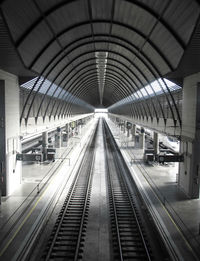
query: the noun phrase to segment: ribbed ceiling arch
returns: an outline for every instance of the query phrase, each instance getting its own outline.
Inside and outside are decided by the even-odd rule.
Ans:
[[[176,69],[190,40],[200,13],[198,1],[178,0],[143,0],[139,1],[123,0],[76,0],[72,1],[60,0],[4,0],[1,5],[2,15],[10,33],[14,45],[25,67],[38,75],[38,81],[43,77],[49,79],[52,83],[43,95],[42,103],[48,94],[51,87],[54,83],[86,102],[95,107],[102,105],[108,107],[139,90],[148,84],[156,95],[150,83],[160,77],[165,87],[163,92],[171,94],[169,89],[162,77]],[[37,83],[32,87],[25,103],[22,113],[23,118],[26,106],[34,104],[35,95],[31,96]],[[146,117],[151,114],[147,103],[142,108],[132,105],[135,115],[140,108]],[[169,95],[166,101],[176,107],[173,97]],[[180,116],[176,108],[171,111],[175,118],[175,113],[180,122]],[[65,111],[64,105],[57,105],[56,111]],[[36,92],[40,91],[43,81]],[[54,91],[52,98],[56,92]]]

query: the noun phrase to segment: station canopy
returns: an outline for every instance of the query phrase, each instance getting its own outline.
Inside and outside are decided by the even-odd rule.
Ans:
[[[153,90],[153,83],[157,80],[169,90],[168,83],[163,77],[173,78],[173,73],[178,72],[179,66],[184,59],[189,60],[183,55],[189,55],[186,51],[195,32],[198,36],[198,21],[200,9],[198,1],[192,0],[131,0],[42,0],[3,0],[1,4],[0,35],[0,54],[2,58],[0,62],[1,68],[19,75],[23,79],[38,79],[38,83],[42,79],[50,81],[52,89],[48,91],[47,95],[59,95],[52,90],[57,86],[94,107],[103,107],[108,108],[127,97],[135,94],[139,96],[144,87],[148,86],[151,96],[157,94]],[[188,72],[183,70],[174,77],[177,81]],[[36,87],[35,80],[30,89]],[[41,92],[42,87],[36,90]]]

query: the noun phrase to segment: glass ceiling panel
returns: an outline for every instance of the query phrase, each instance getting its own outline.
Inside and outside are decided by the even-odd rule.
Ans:
[[[69,101],[69,98],[71,101],[73,97],[73,103],[80,105],[87,105],[87,103],[74,96],[62,88],[60,87],[48,80],[43,78],[43,77],[40,78],[36,84],[38,77],[35,78],[21,85],[20,87],[26,89],[30,91],[33,87],[34,85],[34,92],[38,91],[38,93],[43,94],[47,94],[45,95],[52,97],[52,96],[55,98],[64,100]]]
[[[151,98],[152,97],[156,95],[160,95],[167,91],[167,87],[169,88],[171,92],[172,92],[182,88],[178,85],[164,78],[165,84],[162,79],[159,78],[151,83],[150,85],[147,85],[131,95],[110,106],[110,108],[115,108],[113,107],[120,106],[126,104],[131,101],[135,101],[140,100],[144,98],[148,99],[150,95]],[[155,95],[154,93],[155,91]]]

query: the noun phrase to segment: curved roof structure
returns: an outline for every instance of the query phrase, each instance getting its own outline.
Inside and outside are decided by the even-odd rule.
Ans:
[[[50,90],[54,84],[94,107],[104,106],[108,107],[137,92],[145,99],[152,94],[156,95],[151,82],[157,79],[161,87],[165,86],[164,93],[170,93],[170,89],[162,77],[176,70],[187,47],[198,20],[200,10],[198,1],[192,0],[149,0],[72,0],[3,0],[1,6],[1,14],[10,35],[14,47],[25,69],[38,76],[38,81],[35,81],[30,92],[34,90],[39,81],[43,79],[35,92],[39,92],[45,79],[52,82],[43,97],[56,94]],[[148,85],[152,93],[144,95],[140,90]],[[172,95],[170,103],[175,104]]]

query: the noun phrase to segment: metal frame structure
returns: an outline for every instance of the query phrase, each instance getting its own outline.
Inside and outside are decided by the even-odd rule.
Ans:
[[[67,24],[60,31],[56,31],[51,22],[52,17],[60,11],[72,4],[78,5],[81,0],[71,0],[56,2],[46,9],[40,6],[37,0],[32,1],[39,15],[30,23],[15,37],[6,10],[6,0],[0,2],[2,16],[8,29],[16,50],[24,64],[26,68],[38,74],[38,77],[28,94],[21,113],[20,122],[24,119],[27,125],[32,108],[43,85],[46,79],[50,79],[51,83],[43,94],[34,120],[37,122],[43,105],[48,96],[48,102],[42,119],[45,120],[52,99],[55,98],[51,111],[48,117],[56,116],[60,117],[68,115],[77,97],[94,107],[93,99],[97,104],[98,88],[98,80],[96,68],[95,57],[95,52],[108,52],[106,72],[104,98],[108,107],[117,102],[127,97],[127,103],[130,103],[131,112],[134,117],[140,117],[153,120],[153,113],[158,123],[159,121],[159,116],[156,109],[155,100],[161,112],[162,117],[166,123],[167,116],[164,111],[161,103],[151,83],[154,80],[159,79],[158,83],[164,94],[170,110],[175,127],[181,125],[181,117],[176,103],[168,85],[163,77],[163,74],[174,70],[176,66],[168,57],[167,53],[161,48],[160,44],[153,41],[152,36],[155,28],[159,25],[163,33],[167,32],[177,47],[180,59],[188,44],[172,24],[165,19],[165,15],[169,10],[172,4],[170,0],[164,1],[161,8],[158,11],[153,4],[139,1],[123,0],[116,1],[110,0],[111,6],[109,19],[102,17],[95,17],[91,0],[85,0],[87,12],[86,19]],[[139,29],[132,23],[121,20],[116,17],[117,4],[119,3],[140,10],[145,17],[149,17],[153,20],[149,31],[145,33],[145,30]],[[49,31],[49,39],[45,39],[45,43],[33,53],[29,62],[25,62],[25,55],[22,49],[28,39],[35,31],[39,30],[43,23]],[[146,89],[145,89],[153,111],[152,111],[141,90],[148,83],[155,97],[154,102]],[[113,32],[116,27],[140,38],[141,44],[135,44],[130,37],[128,33],[125,34]],[[134,95],[134,91],[139,91],[143,102],[137,105],[129,96]],[[50,59],[44,58],[46,53],[57,43],[58,50],[54,52]],[[104,25],[110,28],[103,33],[95,32],[95,28]],[[81,29],[86,29],[89,27],[91,31],[86,34],[80,34],[76,36],[76,31]],[[62,42],[69,33],[73,33],[74,37],[66,44]],[[49,99],[49,92],[53,84],[57,86]],[[149,50],[153,51],[154,55],[149,55]],[[95,99],[89,97],[93,92]],[[109,100],[105,95],[110,93]],[[55,96],[60,87],[59,95]],[[147,51],[145,50],[144,46],[148,46]],[[192,1],[197,3],[199,6],[199,1]],[[56,99],[63,101],[59,103]],[[161,67],[158,61],[161,61]]]

